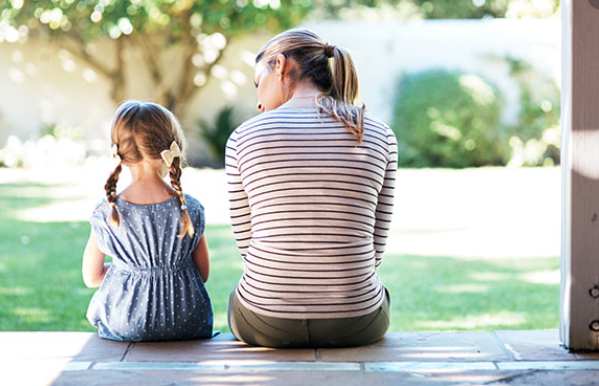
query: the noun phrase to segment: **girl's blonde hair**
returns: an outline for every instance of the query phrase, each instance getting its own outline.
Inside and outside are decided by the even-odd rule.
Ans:
[[[112,208],[111,220],[117,227],[121,224],[116,204],[116,185],[122,168],[121,163],[132,164],[146,159],[153,160],[161,160],[161,152],[169,149],[172,143],[176,142],[181,150],[181,156],[174,158],[172,164],[168,169],[172,186],[181,204],[182,220],[182,231],[178,237],[182,237],[186,234],[193,235],[194,229],[187,210],[185,198],[181,186],[181,175],[185,160],[184,156],[185,140],[180,126],[174,115],[167,109],[155,103],[130,100],[123,103],[119,106],[112,121],[111,136],[112,146],[117,145],[117,154],[121,160],[109,177],[105,186],[107,200]]]
[[[277,35],[265,44],[256,57],[256,64],[263,59],[268,66],[274,66],[277,56],[281,54],[297,63],[297,68],[291,68],[286,75],[290,81],[286,84],[288,94],[293,90],[298,81],[307,80],[311,81],[322,93],[316,101],[320,111],[328,114],[338,121],[343,122],[352,133],[356,135],[360,144],[363,138],[364,130],[364,103],[360,106],[355,105],[359,90],[357,73],[353,61],[348,52],[341,48],[324,42],[314,33],[306,29],[292,29]]]

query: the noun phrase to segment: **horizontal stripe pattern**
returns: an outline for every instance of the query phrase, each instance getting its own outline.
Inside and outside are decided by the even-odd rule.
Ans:
[[[397,141],[389,126],[366,114],[364,138],[361,145],[344,125],[314,109],[277,109],[260,115],[246,122],[236,129],[227,142],[226,163],[231,221],[234,233],[244,264],[244,273],[237,288],[239,298],[246,307],[255,312],[273,317],[297,319],[332,318],[360,316],[374,311],[383,303],[384,291],[376,270],[381,264],[392,217],[397,159]]]

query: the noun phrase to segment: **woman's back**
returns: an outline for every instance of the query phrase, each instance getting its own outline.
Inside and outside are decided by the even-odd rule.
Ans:
[[[317,108],[283,108],[270,111],[243,124],[231,136],[228,146],[227,170],[230,185],[232,222],[240,250],[244,254],[245,272],[238,287],[240,298],[246,307],[265,315],[296,319],[349,317],[367,314],[381,305],[385,293],[375,270],[380,263],[390,220],[397,155],[395,136],[387,126],[370,116],[366,115],[363,141],[359,145],[356,138],[343,123],[337,122],[326,114],[319,114]]]

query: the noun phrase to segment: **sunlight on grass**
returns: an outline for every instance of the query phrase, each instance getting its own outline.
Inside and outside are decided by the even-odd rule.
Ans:
[[[6,296],[10,295],[15,296],[20,296],[29,295],[33,293],[33,292],[32,288],[18,287],[0,287],[0,295],[4,295]]]
[[[556,329],[559,324],[559,257],[527,258],[459,258],[448,256],[421,256],[387,253],[379,272],[383,282],[390,290],[392,321],[390,331],[451,331],[455,330],[488,331],[507,328],[522,329]],[[43,208],[67,208],[75,198],[55,194],[63,189],[23,183],[14,184],[0,184],[0,232],[3,236],[0,245],[0,330],[47,330],[94,331],[85,318],[86,310],[94,290],[85,288],[81,278],[81,258],[89,232],[88,221],[71,221],[58,211],[52,215],[55,220],[39,218],[30,219],[23,214]],[[208,225],[205,233],[210,248],[211,272],[207,287],[214,309],[216,330],[228,333],[226,314],[229,295],[241,277],[243,264],[229,225]],[[71,208],[82,218],[88,218],[91,208],[80,208],[75,211]]]
[[[72,199],[66,202],[61,202],[38,207],[20,210],[15,213],[15,218],[19,220],[30,222],[40,222],[45,223],[61,221],[69,221],[73,222],[82,221],[86,221],[94,207],[92,203],[85,199],[79,200]]]
[[[18,307],[11,312],[19,319],[27,323],[47,323],[51,321],[51,315],[49,311],[45,309],[35,308],[24,308]]]
[[[509,279],[509,276],[505,274],[498,273],[492,272],[474,272],[469,275],[469,277],[473,280],[485,282],[494,281],[499,281]]]
[[[214,318],[214,329],[222,332],[227,331],[229,331],[228,327],[227,316],[226,312],[218,312],[220,313],[215,313]]]
[[[480,315],[468,315],[463,318],[458,318],[450,320],[434,321],[423,321],[418,323],[419,326],[426,329],[437,330],[476,330],[485,329],[491,326],[495,329],[497,325],[503,328],[517,326],[526,323],[526,316],[522,313],[518,313],[506,311],[502,311],[497,313],[491,314],[488,313]]]
[[[459,284],[457,285],[453,285],[437,288],[437,292],[450,293],[458,294],[461,293],[477,293],[488,292],[491,286],[479,284]]]
[[[525,281],[530,283],[541,284],[546,284],[553,285],[551,284],[559,285],[561,278],[561,274],[559,270],[552,270],[550,271],[539,271],[523,274],[519,276],[519,280]]]

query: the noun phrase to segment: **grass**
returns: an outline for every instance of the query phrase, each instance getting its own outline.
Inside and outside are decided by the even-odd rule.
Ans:
[[[556,329],[559,322],[559,284],[541,281],[545,273],[559,270],[559,257],[530,259],[468,259],[437,256],[426,257],[398,255],[387,255],[379,272],[392,297],[392,323],[390,331],[490,331],[500,329]],[[85,222],[35,222],[18,219],[20,210],[52,204],[59,200],[46,195],[48,185],[28,184],[3,184],[0,188],[0,319],[0,330],[49,330],[94,331],[85,318],[86,308],[94,290],[85,288],[80,273],[81,257],[89,232],[89,225]],[[211,252],[211,276],[207,286],[213,303],[216,329],[227,332],[226,311],[228,297],[241,275],[242,265],[229,226],[208,226],[206,233]]]

